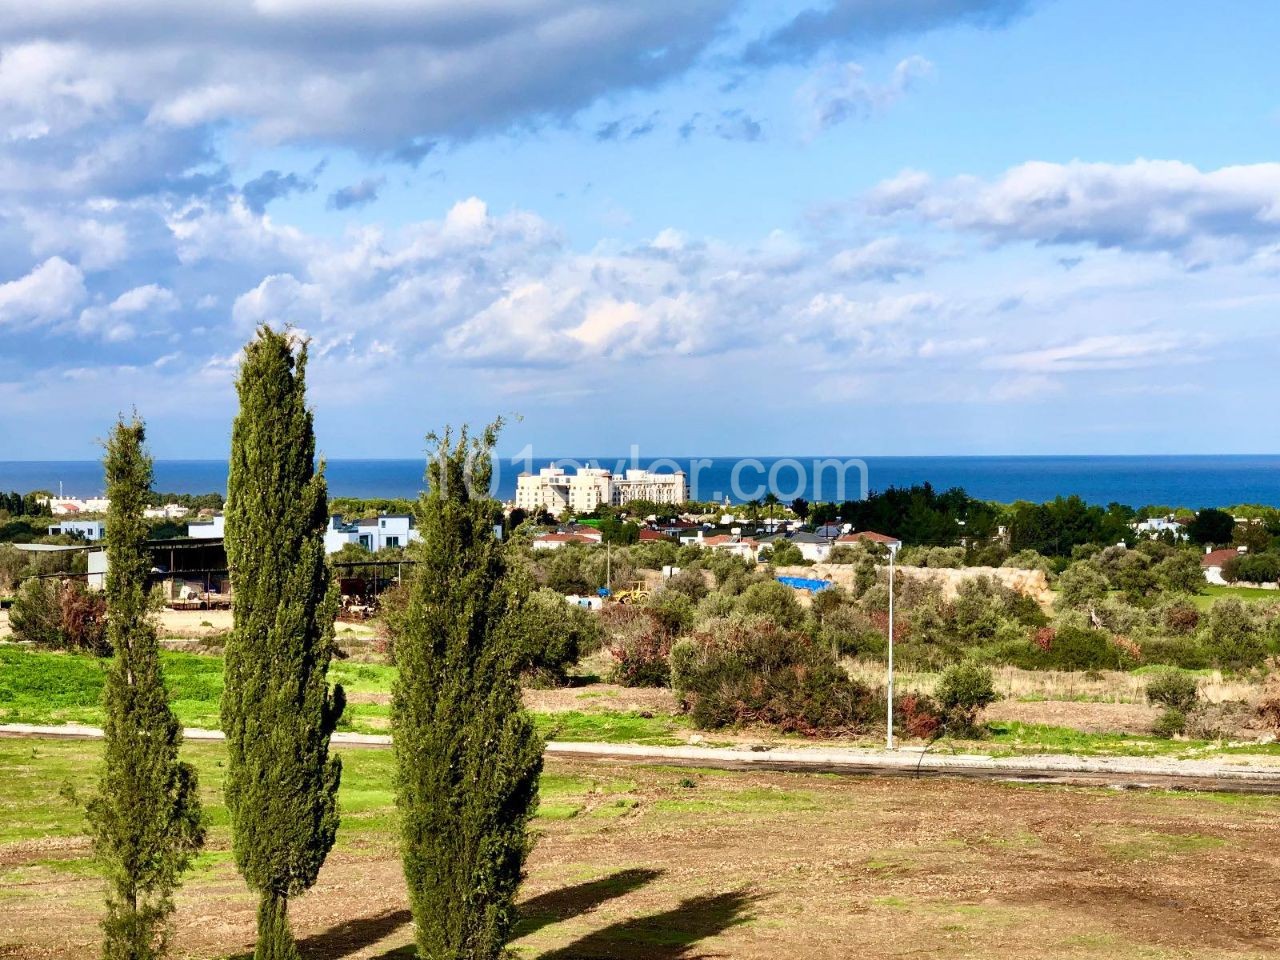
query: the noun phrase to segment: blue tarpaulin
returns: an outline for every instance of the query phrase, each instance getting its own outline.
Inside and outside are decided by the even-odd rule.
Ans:
[[[789,576],[779,576],[775,578],[780,582],[795,589],[816,592],[833,587],[834,583],[829,580]]]

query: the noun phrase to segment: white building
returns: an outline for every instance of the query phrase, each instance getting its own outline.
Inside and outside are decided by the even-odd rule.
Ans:
[[[341,550],[346,544],[357,544],[371,553],[386,548],[402,547],[421,538],[410,515],[388,515],[364,519],[349,524],[337,515],[331,516],[324,537],[326,553],[331,554]],[[219,514],[209,520],[188,523],[188,537],[200,539],[224,538],[225,534],[225,515]]]
[[[85,513],[105,513],[109,506],[109,498],[101,497],[84,499],[60,497],[53,498],[41,497],[37,501],[48,505],[51,513],[55,516],[61,516]]]
[[[420,533],[415,529],[412,516],[407,515],[386,515],[359,520],[353,523],[346,523],[339,515],[331,516],[329,525],[325,533],[325,553],[335,553],[348,544],[357,544],[367,551],[376,552],[385,548],[399,548],[421,539]]]
[[[188,524],[188,537],[200,539],[222,539],[225,535],[225,515],[217,514],[207,521],[192,522]]]
[[[48,536],[67,535],[74,536],[92,542],[101,540],[105,534],[105,522],[100,520],[75,520],[67,519],[48,527]]]
[[[144,508],[144,517],[150,519],[180,519],[187,516],[190,512],[189,508],[176,503],[170,503],[161,506]]]
[[[1159,517],[1151,518],[1133,524],[1133,528],[1137,534],[1150,538],[1157,538],[1167,532],[1171,534],[1175,539],[1182,540],[1188,539],[1184,525],[1171,517]]]
[[[620,506],[630,501],[640,499],[661,503],[680,504],[688,499],[684,472],[660,473],[643,470],[627,470],[623,476],[617,478],[608,470],[597,468],[582,468],[571,474],[558,467],[542,468],[537,474],[522,474],[517,480],[515,507],[531,513],[543,508],[556,517],[566,512],[590,513],[603,504]]]

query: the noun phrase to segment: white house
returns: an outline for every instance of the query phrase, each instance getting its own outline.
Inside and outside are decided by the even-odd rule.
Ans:
[[[1157,517],[1147,519],[1133,524],[1133,528],[1137,534],[1150,538],[1157,538],[1168,532],[1177,540],[1185,540],[1187,535],[1184,525],[1180,522],[1171,517]]]
[[[101,540],[105,534],[105,522],[100,520],[75,520],[67,519],[48,527],[48,536],[68,535],[80,538],[91,542]]]
[[[325,533],[325,553],[335,553],[348,544],[354,543],[371,552],[376,552],[385,548],[397,548],[406,546],[411,542],[421,539],[420,533],[415,529],[413,519],[410,515],[381,515],[377,517],[361,519],[353,523],[347,523],[338,515],[331,516],[329,525]]]
[[[225,535],[225,515],[217,514],[208,520],[188,523],[188,537],[199,539],[222,539]]]
[[[1246,547],[1241,546],[1216,550],[1210,550],[1201,556],[1202,569],[1207,582],[1216,585],[1229,585],[1222,574],[1223,568],[1228,561],[1247,551]]]
[[[48,505],[51,513],[56,516],[72,515],[82,513],[105,513],[109,507],[109,498],[101,497],[83,499],[59,497],[55,498],[41,497],[37,501]]]
[[[151,519],[180,519],[191,513],[189,508],[176,503],[171,503],[160,506],[143,508],[144,517]]]

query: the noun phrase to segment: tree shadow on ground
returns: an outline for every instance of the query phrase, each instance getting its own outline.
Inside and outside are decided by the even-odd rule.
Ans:
[[[638,889],[660,877],[664,871],[654,869],[637,868],[620,871],[598,879],[551,891],[529,899],[520,905],[521,918],[512,938],[518,938],[535,932],[553,923],[560,922],[590,911],[604,903]],[[383,953],[375,960],[405,960],[416,956],[416,947],[409,945]]]
[[[412,921],[408,909],[390,909],[376,915],[343,922],[324,931],[301,938],[298,942],[301,955],[305,960],[339,960],[383,939]]]
[[[601,878],[547,892],[524,902],[520,906],[521,920],[514,933],[517,938],[533,933],[552,923],[560,922],[590,911],[608,901],[625,895],[646,885],[661,876],[663,871],[654,869],[636,868],[616,872]]]
[[[670,911],[618,922],[586,936],[566,946],[541,955],[540,960],[669,960],[692,960],[713,955],[693,952],[699,942],[752,919],[748,909],[758,898],[743,891],[688,898]]]

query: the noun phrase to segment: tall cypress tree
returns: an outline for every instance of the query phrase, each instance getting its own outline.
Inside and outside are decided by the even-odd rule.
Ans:
[[[103,955],[108,960],[141,960],[165,955],[174,890],[193,853],[203,844],[204,834],[195,770],[178,758],[182,732],[169,705],[159,659],[157,630],[149,615],[146,583],[151,567],[143,509],[152,478],[152,461],[144,451],[145,427],[138,419],[118,422],[106,444],[105,469],[110,504],[106,520],[108,634],[114,654],[104,690],[104,773],[89,809],[95,853],[108,883]]]
[[[326,565],[323,539],[328,520],[324,472],[315,470],[313,418],[305,403],[306,344],[295,355],[290,336],[262,327],[246,348],[237,383],[240,409],[233,426],[226,508],[226,545],[233,587],[234,626],[226,651],[221,717],[230,753],[225,795],[231,818],[235,861],[250,887],[261,894],[255,960],[290,960],[299,956],[287,918],[288,900],[312,886],[333,844],[339,820],[337,801],[341,759],[329,753],[330,739],[344,707],[341,687],[329,688],[326,677],[334,646],[333,624],[338,600]]]
[[[542,745],[521,702],[518,653],[502,623],[516,603],[506,573],[503,548],[493,534],[494,502],[486,496],[491,474],[491,452],[500,422],[473,439],[464,428],[455,442],[450,433],[428,438],[435,449],[427,466],[428,492],[418,505],[422,542],[415,547],[417,562],[396,648],[399,671],[393,695],[392,718],[404,865],[420,955],[433,960],[487,960],[501,956],[517,917],[514,902],[529,844],[526,826],[536,804]]]

